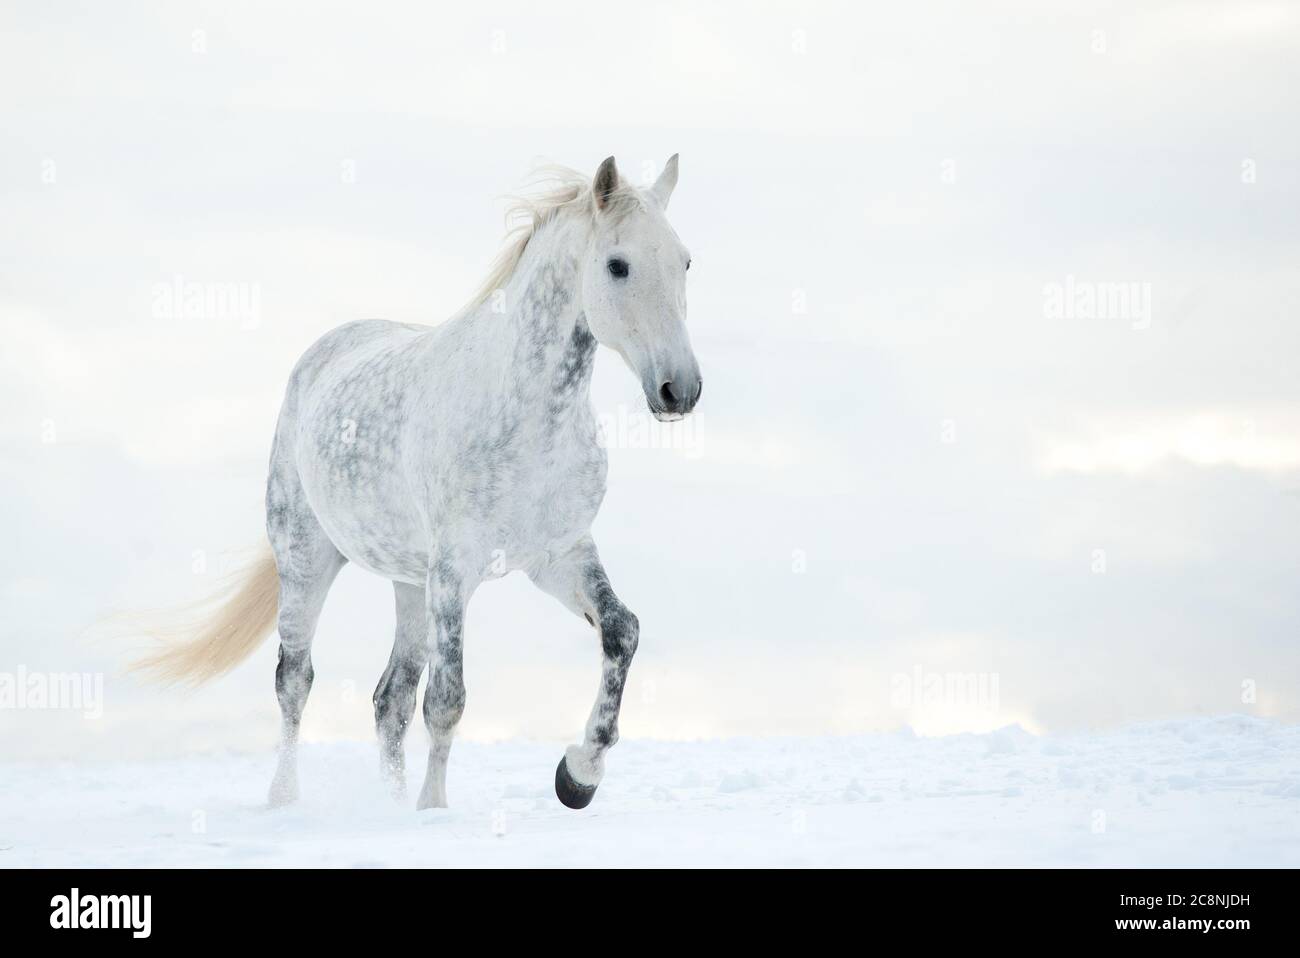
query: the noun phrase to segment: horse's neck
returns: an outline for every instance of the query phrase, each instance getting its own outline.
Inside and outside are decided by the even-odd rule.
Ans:
[[[559,403],[587,403],[596,343],[581,311],[581,259],[586,238],[579,223],[563,218],[545,224],[530,241],[513,273],[501,289],[493,292],[472,318],[477,332],[490,342],[485,344],[505,365],[504,378],[511,389],[521,394],[545,395],[550,408],[557,412]]]

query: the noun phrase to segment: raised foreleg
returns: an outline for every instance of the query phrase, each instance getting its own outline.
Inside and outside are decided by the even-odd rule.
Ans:
[[[602,677],[595,703],[588,719],[582,744],[568,747],[556,770],[555,787],[560,801],[569,808],[580,809],[589,804],[603,776],[605,752],[618,741],[618,719],[628,671],[638,644],[639,626],[637,618],[615,595],[598,555],[594,542],[587,536],[569,553],[534,573],[532,577],[538,586],[584,618],[598,630],[602,655]]]

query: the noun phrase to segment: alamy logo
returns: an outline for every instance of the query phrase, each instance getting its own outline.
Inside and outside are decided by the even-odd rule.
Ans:
[[[683,421],[661,423],[645,410],[630,410],[621,404],[615,413],[600,413],[597,418],[597,444],[606,449],[670,449],[689,452],[698,451],[701,447],[699,417],[690,417]]]
[[[914,708],[940,705],[969,707],[995,712],[999,709],[999,673],[985,673],[931,672],[916,664],[910,673],[895,673],[891,679],[893,705],[897,708]]]
[[[1064,283],[1049,283],[1044,286],[1044,316],[1048,319],[1088,319],[1129,321],[1133,330],[1144,330],[1150,327],[1152,318],[1152,292],[1150,282],[1090,282],[1077,280],[1073,275],[1067,275]]]
[[[60,710],[81,711],[86,719],[99,720],[103,715],[103,673],[52,673],[28,670],[25,665],[20,664],[15,672],[0,672],[0,710]]]
[[[59,895],[51,899],[50,926],[55,929],[129,929],[136,939],[149,938],[151,933],[151,895],[81,895],[78,888],[73,887],[69,895]]]
[[[151,312],[156,319],[171,320],[234,321],[245,331],[259,328],[261,317],[261,284],[242,282],[205,282],[187,281],[182,275],[175,275],[170,282],[156,283],[152,290]]]

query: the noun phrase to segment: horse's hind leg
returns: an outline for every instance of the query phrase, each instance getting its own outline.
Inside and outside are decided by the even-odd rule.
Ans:
[[[388,666],[380,680],[373,697],[376,727],[380,742],[381,772],[388,781],[395,796],[400,798],[405,792],[405,767],[403,745],[406,730],[414,714],[418,684],[428,657],[426,642],[428,632],[424,588],[395,581],[396,607],[396,637]]]
[[[296,750],[302,713],[314,678],[310,652],[321,608],[332,582],[346,560],[331,543],[308,506],[295,472],[290,464],[273,462],[267,497],[268,531],[278,568],[280,584],[278,622],[280,644],[276,676],[276,690],[282,717],[282,736],[277,768],[269,793],[269,803],[274,806],[289,804],[298,798],[297,761]]]

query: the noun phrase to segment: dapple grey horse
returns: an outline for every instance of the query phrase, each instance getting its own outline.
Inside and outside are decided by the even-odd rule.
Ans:
[[[559,188],[521,204],[527,220],[470,306],[435,328],[374,320],[341,325],[310,347],[292,371],[275,432],[266,497],[269,548],[195,636],[164,647],[141,664],[166,678],[202,681],[241,662],[276,626],[280,640],[276,687],[282,714],[282,743],[269,801],[282,805],[298,797],[296,743],[312,680],[311,647],[322,604],[337,573],[348,561],[394,582],[398,624],[391,658],[373,697],[383,770],[399,793],[404,782],[403,742],[423,670],[430,669],[422,711],[432,741],[418,808],[446,806],[446,770],[452,738],[465,706],[462,655],[464,609],[479,583],[517,569],[597,629],[603,658],[601,681],[582,744],[568,747],[555,772],[556,795],[570,808],[586,807],[603,776],[605,752],[617,741],[619,705],[640,632],[637,618],[615,595],[590,532],[606,488],[607,461],[588,392],[598,342],[615,350],[639,379],[652,414],[664,421],[690,414],[701,396],[702,380],[686,329],[686,275],[691,258],[664,215],[679,171],[675,155],[652,186],[641,190],[623,180],[611,156],[591,179],[559,170]]]

